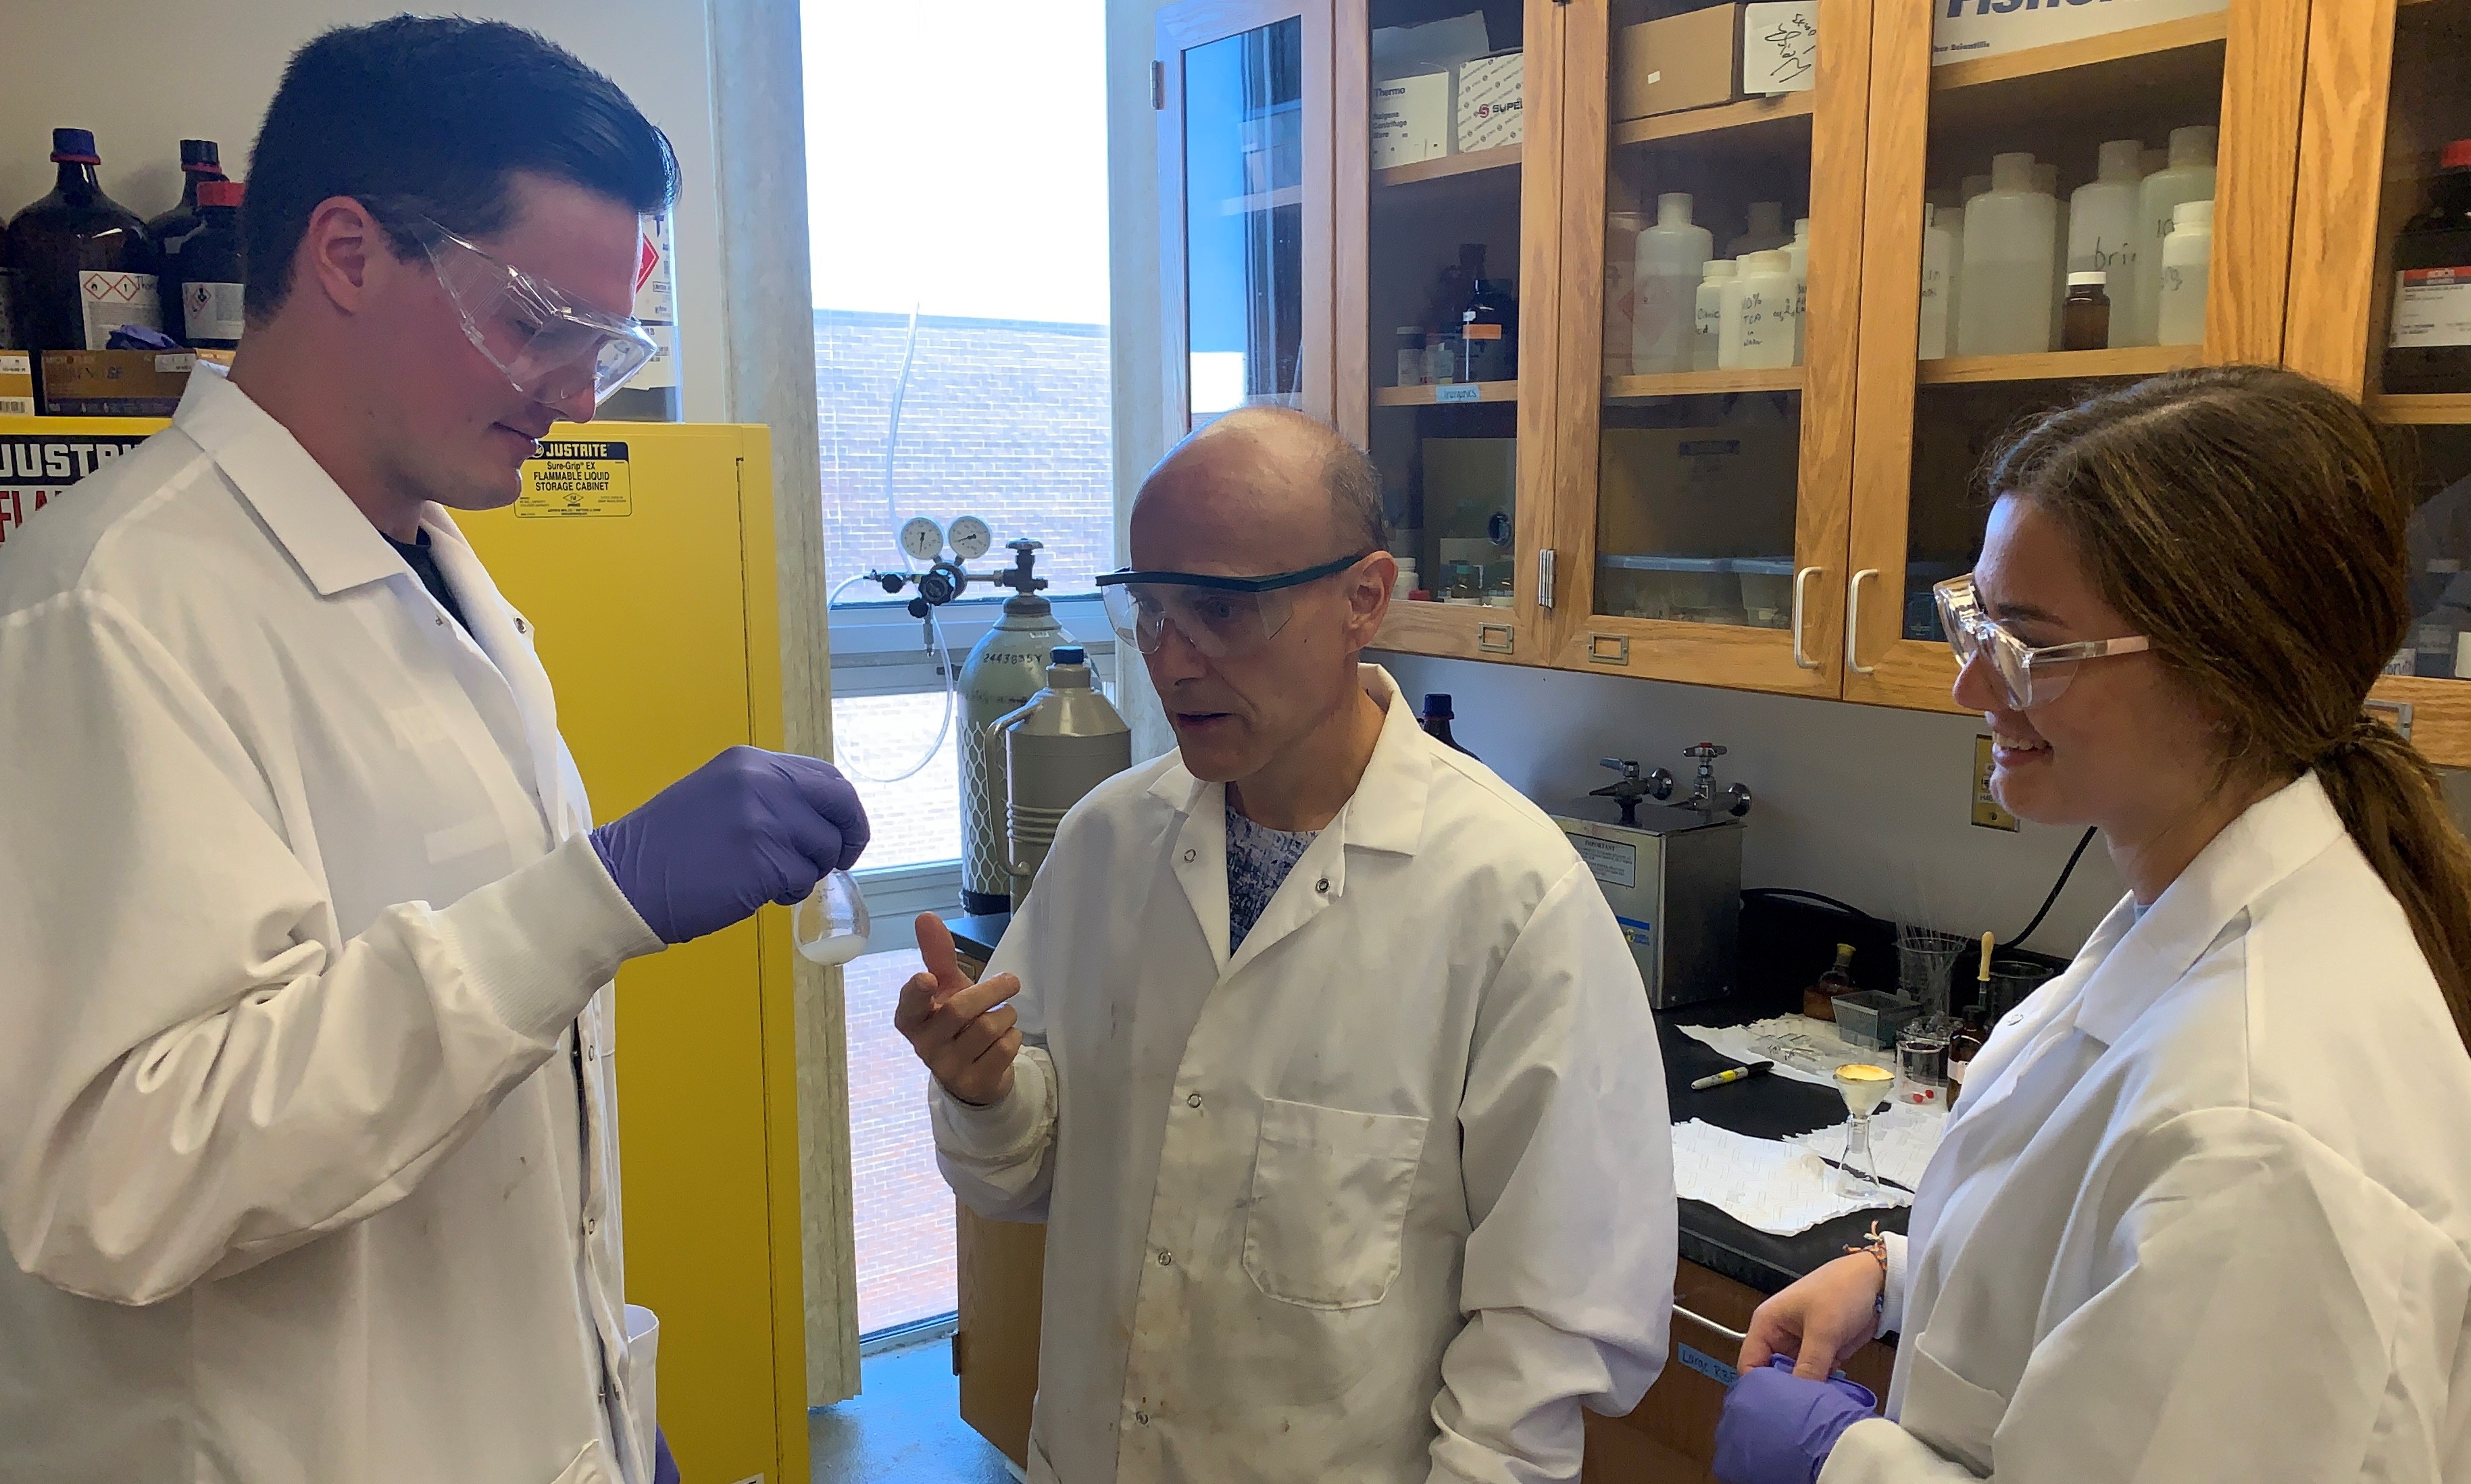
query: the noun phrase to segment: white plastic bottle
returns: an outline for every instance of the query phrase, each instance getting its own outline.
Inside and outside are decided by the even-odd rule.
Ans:
[[[1613,377],[1631,374],[1633,367],[1636,300],[1636,240],[1648,223],[1645,214],[1634,212],[1610,212],[1608,218],[1603,339],[1603,375]]]
[[[1749,207],[1749,220],[1746,232],[1730,243],[1728,255],[1738,260],[1753,252],[1779,249],[1787,245],[1791,239],[1784,227],[1781,203],[1775,201],[1753,201]]]
[[[1946,353],[1953,353],[1956,330],[1962,298],[1962,274],[1964,233],[1964,197],[1958,192],[1942,190],[1926,193],[1926,200],[1935,210],[1925,218],[1926,231],[1934,226],[1947,237],[1946,281],[1944,287],[1946,324]]]
[[[1724,370],[1735,370],[1743,365],[1742,358],[1745,280],[1750,266],[1748,258],[1734,260],[1734,272],[1719,280],[1719,336],[1718,366]]]
[[[1692,368],[1695,372],[1722,369],[1725,363],[1721,358],[1724,289],[1735,279],[1737,267],[1732,259],[1711,259],[1705,265],[1703,280],[1696,292]]]
[[[1993,176],[1989,174],[1977,174],[1961,177],[1960,203],[1968,206],[1974,198],[1989,192],[1993,186]]]
[[[2161,246],[2161,269],[2157,290],[2157,345],[2200,344],[2204,336],[2214,203],[2206,199],[2184,202],[2174,208],[2174,228]]]
[[[2059,326],[2066,293],[2065,264],[2067,251],[2068,219],[2065,197],[2060,194],[2059,170],[2057,164],[2036,162],[2034,176],[2036,191],[2053,197],[2054,270],[2052,283],[2053,348],[2059,344]]]
[[[1685,193],[1670,193],[1659,196],[1657,224],[1637,234],[1633,361],[1634,373],[1642,375],[1688,371],[1692,362],[1696,291],[1712,250],[1712,234],[1691,221],[1692,198]]]
[[[2218,130],[2209,125],[2174,128],[2170,134],[2169,166],[2141,181],[2137,225],[2139,260],[2129,312],[2130,337],[2114,344],[2148,345],[2158,344],[2158,294],[2162,267],[2160,248],[2171,231],[2175,207],[2189,201],[2213,198]]]
[[[2057,272],[2056,198],[2035,188],[2033,156],[2019,152],[1994,156],[1993,189],[1974,198],[1966,207],[1957,341],[1958,355],[2000,355],[2048,352],[2055,342],[2056,306],[2052,289]]]
[[[1739,366],[1745,370],[1784,368],[1794,364],[1794,287],[1789,257],[1781,249],[1752,253],[1740,267],[1741,313]]]
[[[1793,364],[1800,365],[1805,362],[1807,351],[1806,336],[1807,280],[1810,219],[1802,217],[1795,221],[1793,239],[1785,248],[1794,284],[1794,346]]]
[[[2134,226],[2138,214],[2143,147],[2138,140],[2116,140],[2104,143],[2099,149],[2097,179],[2077,189],[2070,197],[2065,272],[2104,271],[2108,285],[2133,284],[2136,259]],[[2109,344],[2123,345],[2122,318],[2115,305]]]
[[[1925,204],[1918,357],[1922,359],[1941,359],[1949,353],[1950,306],[1953,284],[1953,235],[1942,222],[1958,214],[1953,210]]]

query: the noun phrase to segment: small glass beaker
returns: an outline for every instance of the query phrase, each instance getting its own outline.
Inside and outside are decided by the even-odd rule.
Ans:
[[[866,901],[856,880],[845,870],[835,870],[821,878],[812,892],[793,909],[793,940],[803,957],[820,965],[843,964],[863,951],[872,926]]]
[[[1903,924],[1898,933],[1899,988],[1921,1003],[1924,1021],[1937,1021],[1950,1015],[1951,979],[1956,963],[1972,944],[1958,935],[1911,924]]]
[[[2002,1018],[2059,972],[2056,968],[2031,960],[1993,958],[1984,1011],[1987,1021],[1995,1022]]]
[[[1911,1028],[1897,1037],[1896,1048],[1898,1077],[1895,1101],[1942,1108],[1946,1104],[1948,1036]]]

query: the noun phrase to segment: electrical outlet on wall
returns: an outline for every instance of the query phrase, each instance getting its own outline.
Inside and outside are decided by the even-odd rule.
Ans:
[[[2021,827],[2020,821],[1998,802],[1990,790],[1989,781],[1993,767],[1993,740],[1989,734],[1977,734],[1971,777],[1971,824],[2016,833]]]

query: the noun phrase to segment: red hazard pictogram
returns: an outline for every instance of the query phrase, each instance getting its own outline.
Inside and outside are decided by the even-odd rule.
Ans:
[[[83,275],[83,290],[88,296],[97,300],[115,299],[125,303],[135,301],[139,290],[133,274],[109,274],[90,272]]]
[[[655,243],[647,233],[640,238],[639,264],[634,285],[636,291],[640,292],[652,275],[662,258]]]

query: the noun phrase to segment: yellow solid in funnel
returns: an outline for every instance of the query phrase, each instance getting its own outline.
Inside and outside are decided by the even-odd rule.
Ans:
[[[1873,1064],[1860,1063],[1842,1064],[1835,1069],[1835,1076],[1841,1079],[1857,1082],[1893,1080],[1895,1073]]]

